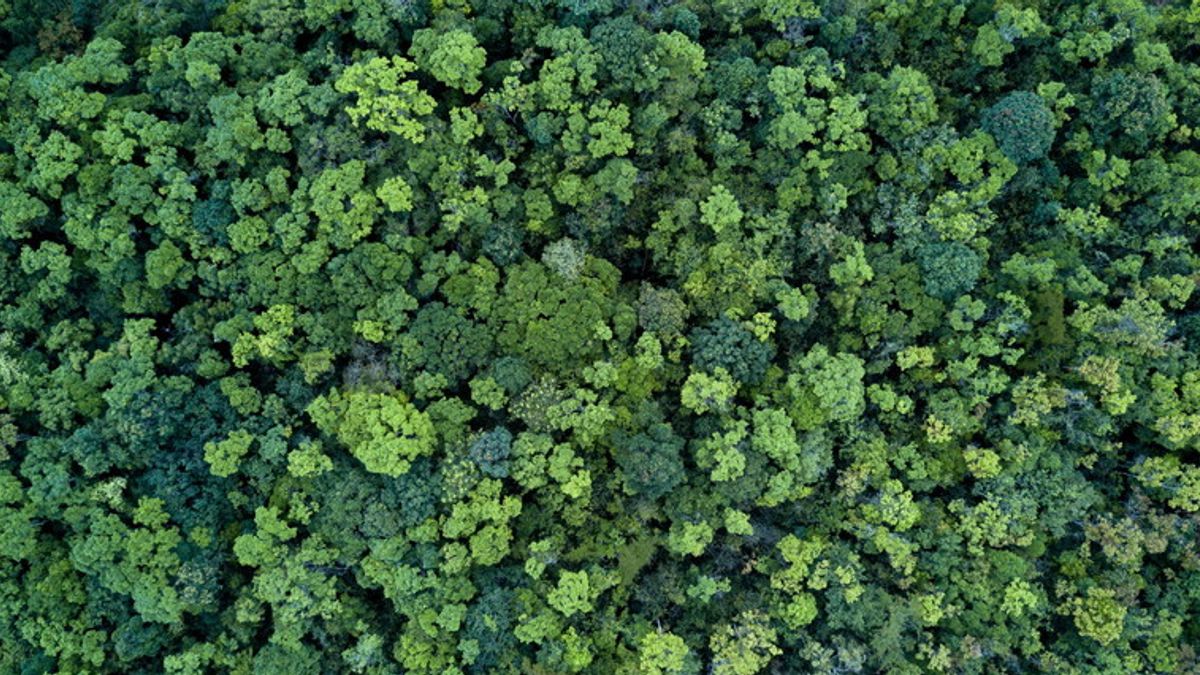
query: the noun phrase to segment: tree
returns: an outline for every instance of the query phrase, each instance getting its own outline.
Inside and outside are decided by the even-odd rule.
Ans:
[[[471,444],[469,448],[469,455],[474,462],[479,465],[484,474],[496,478],[503,478],[509,475],[509,459],[513,437],[509,431],[501,426],[479,435]]]
[[[766,615],[761,612],[749,610],[738,615],[734,623],[727,623],[719,626],[710,638],[709,645],[712,652],[712,672],[724,675],[752,675],[765,669],[774,657],[783,653],[776,644],[777,632],[769,626]]]
[[[417,457],[430,454],[435,449],[435,434],[433,425],[428,415],[416,409],[403,394],[353,391],[344,393],[335,390],[324,396],[318,397],[306,409],[315,424],[324,432],[334,436],[360,460],[369,471],[395,477],[404,475]]]
[[[873,126],[890,142],[896,142],[914,135],[926,128],[938,119],[939,113],[935,93],[927,76],[919,70],[897,65],[891,69],[886,78],[875,78],[873,94],[869,108]]]
[[[570,617],[575,614],[591,612],[593,608],[588,574],[583,571],[576,572],[562,571],[557,586],[547,594],[547,602],[566,617]]]
[[[719,368],[723,369],[737,381],[755,385],[762,380],[775,352],[774,344],[761,340],[739,323],[723,316],[689,333],[689,339],[692,344],[693,363],[697,367],[710,373]]]
[[[470,32],[458,29],[442,32],[427,28],[414,31],[410,53],[420,68],[428,72],[445,85],[473,94],[482,87],[479,77],[486,64],[487,54]]]
[[[824,345],[814,345],[806,355],[798,360],[799,371],[788,376],[788,384],[798,395],[797,403],[800,407],[794,414],[798,414],[807,406],[815,404],[822,414],[835,421],[848,422],[855,420],[862,414],[865,404],[865,390],[862,380],[865,373],[863,361],[855,355],[845,353],[831,354]],[[813,423],[808,415],[797,417],[800,428],[808,428]]]
[[[730,191],[722,185],[715,185],[709,196],[700,206],[701,216],[701,222],[710,227],[718,236],[727,231],[732,232],[740,223],[744,215],[736,199]]]
[[[684,446],[684,440],[674,433],[670,425],[662,423],[654,423],[645,431],[632,435],[621,433],[617,435],[615,457],[624,475],[624,489],[629,494],[643,497],[649,500],[656,500],[667,494],[684,480],[685,470],[680,454]]]
[[[917,255],[922,274],[922,282],[926,293],[933,297],[946,301],[951,301],[973,289],[982,271],[982,261],[975,251],[961,242],[951,241],[949,242],[932,242],[922,246]]]
[[[639,323],[644,329],[658,333],[665,337],[681,333],[687,318],[687,305],[675,290],[667,288],[660,289],[644,284],[640,289],[637,308]]]
[[[237,430],[221,441],[205,443],[205,460],[211,465],[213,474],[222,477],[227,477],[237,472],[238,463],[248,451],[254,440],[254,436],[243,430]]]
[[[432,113],[435,106],[435,100],[424,92],[415,81],[402,78],[416,70],[416,65],[402,57],[394,56],[389,59],[378,57],[348,66],[335,81],[335,89],[340,93],[356,95],[357,101],[345,110],[356,125],[363,120],[368,128],[378,131],[394,133],[414,143],[421,143],[425,138],[425,127],[417,118]]]
[[[1054,116],[1040,96],[1029,91],[1018,91],[1009,94],[984,111],[981,120],[982,129],[994,137],[1000,149],[1009,159],[1018,164],[1025,164],[1043,157],[1047,154],[1054,140],[1056,126]]]
[[[1115,70],[1094,80],[1090,94],[1095,106],[1090,117],[1101,144],[1105,144],[1118,149],[1142,150],[1160,138],[1175,126],[1175,117],[1163,85],[1154,75],[1143,73]]]
[[[1115,600],[1115,594],[1112,590],[1093,587],[1088,589],[1085,597],[1076,599],[1072,612],[1075,624],[1081,635],[1094,639],[1102,645],[1110,644],[1119,638],[1123,631],[1123,623],[1126,613],[1126,608]]]
[[[639,672],[645,675],[667,675],[688,672],[689,664],[689,650],[684,640],[671,632],[647,632],[639,642]]]
[[[492,353],[493,345],[492,335],[487,328],[464,316],[459,312],[438,302],[431,302],[422,306],[400,339],[400,354],[398,360],[402,368],[412,377],[421,372],[443,375],[448,384],[454,385],[470,377],[477,369],[481,368]]]

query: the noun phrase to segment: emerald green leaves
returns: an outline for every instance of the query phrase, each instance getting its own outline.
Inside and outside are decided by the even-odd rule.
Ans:
[[[1049,150],[1055,136],[1055,125],[1052,113],[1041,98],[1032,92],[1022,91],[1011,93],[984,111],[981,123],[982,128],[996,138],[999,147],[1009,159],[1018,164],[1024,164],[1045,156]]]
[[[459,89],[469,94],[477,93],[482,85],[478,77],[485,66],[487,55],[470,32],[462,30],[453,30],[443,33],[430,29],[421,29],[414,33],[410,53],[420,67],[433,75],[437,80],[450,87]]]
[[[416,65],[399,55],[389,58],[377,57],[348,66],[337,79],[334,86],[338,92],[351,95],[355,100],[345,110],[355,124],[363,123],[368,129],[394,134],[418,144],[425,139],[425,128],[419,118],[432,112],[435,106],[435,100],[422,90],[416,81],[406,78],[416,69]]]
[[[823,3],[801,0],[632,3],[612,0],[242,0],[194,2],[0,2],[0,560],[0,672],[537,674],[1195,672],[1200,498],[1200,255],[1196,8],[1137,0]]]
[[[434,427],[428,416],[414,406],[401,394],[334,391],[313,401],[306,411],[321,430],[333,436],[361,461],[368,471],[396,477],[405,474],[415,459],[433,452],[435,445]]]

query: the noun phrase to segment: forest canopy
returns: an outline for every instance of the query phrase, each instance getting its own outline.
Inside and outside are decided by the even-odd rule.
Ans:
[[[0,0],[0,673],[53,673],[781,675],[795,673],[1198,673],[1200,662],[1200,2],[1193,0]]]

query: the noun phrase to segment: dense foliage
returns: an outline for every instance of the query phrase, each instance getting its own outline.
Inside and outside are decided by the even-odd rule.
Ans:
[[[750,675],[754,673],[1200,673],[1200,3],[1165,0],[0,0],[0,673],[557,673]]]

